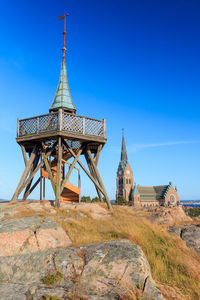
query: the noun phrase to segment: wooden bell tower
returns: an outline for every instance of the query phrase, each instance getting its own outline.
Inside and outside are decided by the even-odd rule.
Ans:
[[[25,164],[25,168],[11,201],[16,202],[21,193],[24,192],[21,200],[26,200],[39,183],[40,185],[40,200],[45,199],[45,178],[50,180],[55,197],[55,206],[60,207],[60,201],[69,202],[80,202],[80,169],[75,166],[77,163],[87,175],[95,186],[98,195],[101,201],[103,195],[109,209],[112,209],[111,204],[104,185],[97,167],[99,159],[100,153],[107,140],[105,134],[106,130],[105,125],[105,119],[99,120],[81,116],[76,114],[76,110],[71,97],[68,84],[65,57],[66,50],[65,46],[66,26],[66,13],[58,19],[64,19],[64,34],[63,57],[59,81],[56,93],[48,114],[33,117],[25,119],[18,119],[17,128],[17,136],[16,140],[21,148]],[[75,167],[78,172],[78,188],[70,183],[70,175]],[[84,155],[88,168],[79,160],[81,155]],[[74,159],[71,164],[67,161],[73,157]],[[38,173],[38,178],[33,182]],[[66,166],[68,166],[68,170],[66,172]]]

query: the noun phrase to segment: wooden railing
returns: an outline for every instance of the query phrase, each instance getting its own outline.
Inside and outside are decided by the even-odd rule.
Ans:
[[[96,136],[100,137],[105,138],[105,119],[101,120],[94,119],[73,114],[67,113],[61,110],[61,111],[38,116],[25,119],[18,119],[17,130],[17,137],[21,137],[31,135],[37,135],[54,131],[63,131],[79,135],[83,135]]]

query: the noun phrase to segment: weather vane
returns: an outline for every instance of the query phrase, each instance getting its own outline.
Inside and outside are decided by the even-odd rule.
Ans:
[[[66,16],[69,16],[69,14],[65,12],[65,14],[57,18],[60,19],[58,20],[64,19],[64,29],[63,33],[64,37],[64,42],[62,50],[63,52],[63,60],[65,60],[65,54],[66,50],[65,43],[66,29]]]

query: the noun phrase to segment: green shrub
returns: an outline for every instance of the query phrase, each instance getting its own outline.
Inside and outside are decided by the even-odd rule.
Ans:
[[[116,200],[116,204],[119,205],[127,205],[128,204],[125,198],[124,197],[119,195],[117,199]]]
[[[49,274],[43,278],[43,282],[44,284],[50,286],[48,285],[52,285],[54,284],[60,280],[64,278],[64,276],[62,272],[58,271],[54,271],[53,273]]]
[[[187,208],[186,211],[186,215],[190,216],[191,217],[200,217],[200,207],[189,207],[191,208]]]

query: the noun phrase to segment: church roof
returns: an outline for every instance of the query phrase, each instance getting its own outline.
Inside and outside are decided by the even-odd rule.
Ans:
[[[156,193],[156,198],[157,200],[162,199],[164,199],[167,194],[168,191],[171,185],[171,181],[168,185],[154,186],[154,189]]]
[[[166,196],[172,184],[171,181],[168,185],[154,186],[143,186],[137,185],[137,189],[138,193],[140,196],[141,201],[147,201],[164,199]]]
[[[73,103],[69,89],[68,80],[67,81],[67,76],[66,63],[64,58],[61,65],[61,69],[59,81],[55,97],[50,108],[50,111],[55,110],[59,110],[57,109],[61,108],[65,109],[71,112],[75,112],[76,110],[76,109]]]
[[[137,188],[140,195],[140,200],[143,201],[156,201],[156,193],[153,187],[154,186],[142,186],[138,185]]]

